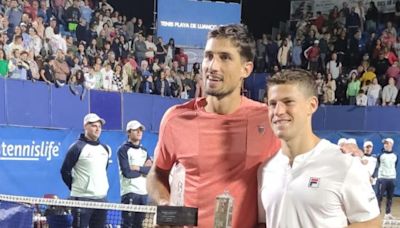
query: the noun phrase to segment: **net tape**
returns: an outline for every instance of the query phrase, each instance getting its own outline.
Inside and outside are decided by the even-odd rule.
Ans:
[[[0,194],[0,201],[5,201],[18,203],[35,204],[47,205],[56,206],[70,207],[87,208],[97,209],[114,210],[129,211],[133,212],[152,213],[156,213],[158,207],[154,206],[137,205],[129,204],[122,204],[102,202],[82,201],[75,200],[57,199],[42,198],[21,196],[9,195]]]

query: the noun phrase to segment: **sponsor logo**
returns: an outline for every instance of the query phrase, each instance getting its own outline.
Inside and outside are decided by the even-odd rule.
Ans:
[[[44,160],[51,161],[55,157],[59,157],[59,154],[61,142],[53,141],[31,141],[30,143],[18,144],[10,144],[3,141],[0,145],[0,160],[10,160],[31,161],[35,161]]]
[[[321,178],[314,177],[310,177],[308,185],[308,187],[313,188],[317,188],[319,187],[320,179]]]

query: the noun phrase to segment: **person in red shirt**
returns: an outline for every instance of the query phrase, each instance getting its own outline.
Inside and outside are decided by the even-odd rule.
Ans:
[[[216,197],[227,191],[234,199],[232,227],[254,227],[258,224],[257,213],[257,170],[260,164],[274,155],[280,146],[280,142],[273,134],[267,116],[268,110],[266,105],[248,99],[241,95],[241,87],[243,80],[249,76],[253,69],[253,61],[255,54],[255,42],[246,29],[241,25],[229,25],[216,28],[209,32],[205,49],[202,67],[205,97],[192,100],[184,104],[171,107],[165,114],[162,120],[159,133],[159,140],[155,150],[155,162],[147,177],[147,187],[149,195],[158,205],[172,205],[177,192],[168,182],[172,167],[179,167],[184,177],[184,187],[183,196],[177,196],[184,200],[183,205],[198,208],[198,228],[205,228],[214,227],[214,217]]]

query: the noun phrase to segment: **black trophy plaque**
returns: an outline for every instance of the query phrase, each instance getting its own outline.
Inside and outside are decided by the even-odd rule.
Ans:
[[[156,223],[158,225],[182,226],[197,226],[198,216],[198,209],[196,208],[187,207],[173,206],[157,206],[157,210]]]

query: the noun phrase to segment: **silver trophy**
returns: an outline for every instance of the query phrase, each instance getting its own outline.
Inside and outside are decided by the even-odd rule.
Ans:
[[[214,224],[214,228],[231,228],[232,226],[232,215],[234,199],[233,198],[228,192],[229,191],[226,191],[222,194],[217,196],[216,199],[215,215]]]

